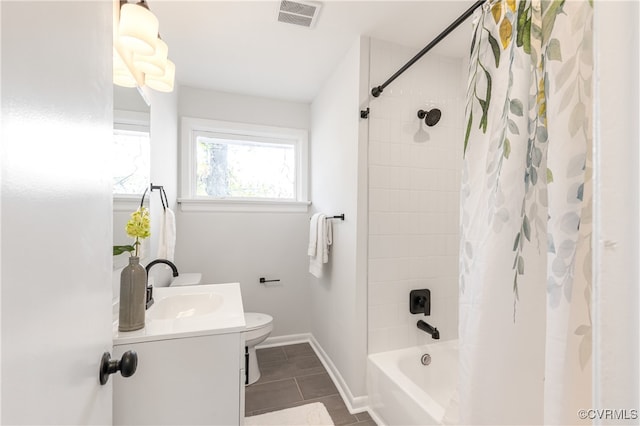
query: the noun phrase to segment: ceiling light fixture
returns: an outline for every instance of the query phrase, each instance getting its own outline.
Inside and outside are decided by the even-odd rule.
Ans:
[[[113,70],[114,84],[125,87],[146,86],[158,91],[165,92],[173,91],[175,76],[175,64],[168,59],[168,46],[160,37],[158,33],[159,25],[158,19],[149,9],[145,0],[134,3],[129,3],[125,0],[114,0],[114,32],[113,49],[114,53]]]

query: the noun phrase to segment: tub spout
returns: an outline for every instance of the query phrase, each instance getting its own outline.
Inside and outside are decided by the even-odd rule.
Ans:
[[[417,321],[417,327],[422,330],[431,335],[433,339],[439,339],[440,337],[439,332],[436,327],[434,327],[422,320]]]

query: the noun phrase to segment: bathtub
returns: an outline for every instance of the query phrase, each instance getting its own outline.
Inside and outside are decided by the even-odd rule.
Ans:
[[[456,389],[458,376],[458,340],[449,340],[421,346],[369,355],[367,370],[367,384],[370,408],[377,420],[387,425],[428,425],[454,424],[458,421],[457,397]],[[420,358],[425,354],[429,354],[431,358],[430,365],[423,365]]]

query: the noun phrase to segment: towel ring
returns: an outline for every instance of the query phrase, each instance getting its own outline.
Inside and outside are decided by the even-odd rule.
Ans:
[[[168,198],[165,191],[163,186],[155,186],[151,183],[150,186],[146,188],[143,194],[140,204],[140,208],[144,207],[143,206],[145,197],[148,191],[152,191],[156,189],[160,190],[160,197],[164,212],[169,207]]]

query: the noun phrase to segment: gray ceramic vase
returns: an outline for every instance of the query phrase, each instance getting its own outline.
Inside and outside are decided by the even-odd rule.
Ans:
[[[139,257],[133,256],[129,258],[129,264],[121,271],[120,288],[119,319],[118,330],[127,332],[142,329],[145,325],[145,314],[146,286],[147,276],[145,268],[139,262]]]

